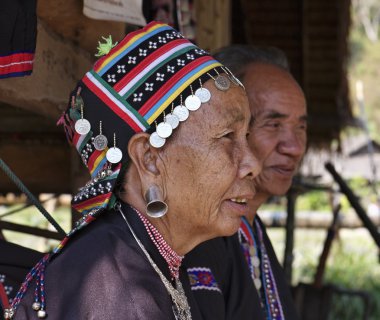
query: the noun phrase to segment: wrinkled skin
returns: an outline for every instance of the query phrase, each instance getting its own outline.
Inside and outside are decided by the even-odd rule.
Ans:
[[[230,89],[224,92],[217,89],[211,79],[203,85],[210,90],[212,96],[209,102],[201,106],[197,111],[191,112],[189,118],[179,126],[169,138],[163,148],[151,150],[146,154],[138,157],[146,159],[148,171],[154,174],[154,179],[149,176],[153,174],[139,174],[142,181],[142,195],[152,182],[157,184],[162,190],[169,209],[167,214],[163,217],[158,219],[150,219],[167,241],[177,253],[184,254],[200,243],[214,237],[231,235],[238,230],[241,217],[249,212],[247,204],[238,204],[230,199],[252,199],[254,195],[253,179],[259,172],[261,168],[259,163],[252,153],[248,145],[247,138],[251,117],[247,97],[243,89],[232,85]],[[134,197],[126,200],[131,203],[136,201]],[[132,176],[129,180],[137,181]],[[129,194],[134,191],[130,189]]]
[[[257,192],[255,198],[261,202],[257,207],[271,195],[284,195],[291,185],[292,179],[306,150],[306,142],[307,114],[305,97],[299,86],[290,74],[278,67],[268,64],[256,63],[248,66],[243,82],[247,91],[252,114],[255,119],[249,139],[249,144],[254,154],[257,155],[262,164],[262,171],[255,181]]]

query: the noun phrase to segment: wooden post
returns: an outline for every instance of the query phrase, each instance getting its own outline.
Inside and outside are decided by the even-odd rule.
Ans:
[[[283,266],[286,280],[291,285],[292,275],[293,252],[294,242],[294,238],[295,216],[295,211],[296,199],[298,195],[296,191],[292,187],[287,194],[287,209],[286,232],[286,240],[284,258]]]
[[[346,196],[351,205],[354,209],[359,217],[362,221],[364,226],[367,228],[379,249],[380,247],[380,234],[377,229],[377,228],[368,216],[363,208],[360,204],[357,197],[348,185],[340,175],[336,171],[333,165],[329,162],[325,164],[325,167],[333,177],[338,184],[342,193]]]

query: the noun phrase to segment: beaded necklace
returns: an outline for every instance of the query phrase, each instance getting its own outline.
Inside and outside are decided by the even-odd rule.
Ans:
[[[268,255],[265,246],[263,239],[263,235],[261,227],[256,218],[254,222],[257,238],[253,232],[253,229],[245,217],[243,217],[241,223],[238,233],[239,237],[239,241],[250,270],[252,279],[259,294],[262,306],[268,320],[283,320],[285,319],[275,280]],[[256,256],[260,261],[259,265],[256,267],[252,264]],[[260,283],[258,280],[254,279],[260,279]]]
[[[167,262],[168,266],[172,279],[179,279],[179,269],[181,265],[182,261],[184,257],[179,255],[172,249],[159,232],[151,223],[147,218],[136,209],[132,207],[133,209],[138,215],[143,223],[148,234],[150,238],[158,250],[161,255],[165,260]]]
[[[126,223],[132,235],[143,252],[149,262],[160,278],[165,287],[172,299],[173,304],[172,307],[174,315],[176,320],[191,320],[192,318],[189,304],[188,303],[187,298],[181,283],[178,276],[175,280],[176,288],[170,283],[155,263],[133,230],[122,210],[120,204],[117,204],[115,207],[119,212]],[[138,213],[136,209],[134,210]]]

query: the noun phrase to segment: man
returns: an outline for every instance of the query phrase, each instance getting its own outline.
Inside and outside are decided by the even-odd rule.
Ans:
[[[204,319],[252,319],[256,320],[273,319],[298,319],[288,286],[282,273],[282,269],[277,259],[264,227],[256,213],[260,206],[271,196],[284,195],[289,188],[306,148],[306,102],[303,92],[288,70],[288,65],[283,52],[273,48],[258,48],[246,46],[232,46],[222,50],[215,56],[242,80],[248,95],[252,114],[255,120],[248,138],[250,146],[262,164],[262,172],[255,180],[257,192],[254,199],[249,201],[250,213],[242,222],[239,232],[234,237],[214,239],[198,247],[186,257],[185,262],[192,285],[192,290],[203,315]]]

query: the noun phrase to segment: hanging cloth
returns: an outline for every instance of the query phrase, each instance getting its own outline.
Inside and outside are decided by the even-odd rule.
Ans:
[[[0,0],[0,78],[15,77],[29,75],[32,73],[35,48],[36,44],[37,23],[36,10],[36,0]]]
[[[84,0],[83,10],[83,14],[93,19],[103,20],[118,21],[140,26],[145,26],[146,22],[145,18],[143,14],[143,5],[142,0]]]

